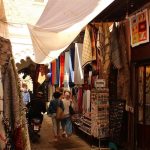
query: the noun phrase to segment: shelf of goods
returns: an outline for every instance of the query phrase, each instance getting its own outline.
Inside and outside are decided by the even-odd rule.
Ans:
[[[104,138],[109,137],[109,89],[107,88],[102,88],[98,90],[95,89],[91,90],[91,135],[95,137],[96,138]]]
[[[89,135],[91,135],[91,113],[87,113],[83,115],[80,119],[80,125],[79,129]]]

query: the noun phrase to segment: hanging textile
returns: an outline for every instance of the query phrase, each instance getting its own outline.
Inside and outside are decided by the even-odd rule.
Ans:
[[[74,62],[73,62],[74,61],[74,53],[73,52],[75,52],[73,51],[74,49],[72,50],[70,49],[70,51],[69,51],[69,83],[71,85],[74,82]],[[72,51],[72,52],[71,52]]]
[[[56,60],[53,60],[52,63],[52,85],[55,85],[56,83]]]
[[[129,64],[127,56],[127,49],[128,45],[125,43],[127,43],[126,40],[127,42],[125,35],[125,27],[124,23],[122,23],[118,26],[119,36],[119,43],[121,54],[122,65],[123,67],[119,70],[117,82],[117,93],[118,91],[117,96],[118,98],[123,99],[127,101],[127,104],[129,104],[130,98],[130,77]]]
[[[101,23],[98,28],[97,39],[96,45],[97,47],[97,66],[99,71],[99,75],[102,79],[103,74],[102,76],[103,72],[103,64],[105,61],[104,62],[105,56],[105,34],[104,30],[103,23]]]
[[[78,112],[81,113],[82,113],[83,109],[82,107],[83,99],[83,91],[82,87],[79,87],[78,90],[77,98],[78,104]]]
[[[103,10],[110,4],[115,0],[107,0],[107,4],[105,0],[73,0],[49,0],[47,4],[43,13],[38,21],[35,26],[33,26],[29,25],[30,34],[31,36],[36,58],[35,62],[45,63],[47,60],[51,61],[58,57],[62,51],[64,51],[73,41],[76,37],[81,31],[83,27],[84,27],[93,19]]]
[[[96,60],[96,44],[97,34],[96,36],[97,33],[96,28],[92,26],[91,29],[91,41],[92,55],[92,60]]]
[[[99,72],[99,76],[102,78],[106,79],[106,83],[108,83],[108,79],[110,66],[110,58],[111,60],[110,55],[110,37],[109,24],[107,23],[101,23],[103,24],[99,24],[99,27],[97,35],[97,44],[96,42],[97,48],[97,63]]]
[[[29,140],[28,129],[26,121],[25,113],[23,109],[22,97],[21,94],[20,90],[18,77],[16,69],[15,64],[12,57],[11,46],[10,41],[3,38],[0,38],[0,46],[1,44],[0,53],[0,64],[2,67],[3,91],[4,98],[3,102],[4,120],[5,130],[7,138],[6,149],[25,150],[30,150],[30,144]]]
[[[89,32],[90,28],[88,25],[85,30],[85,33],[83,42],[83,46],[82,59],[82,67],[83,67],[88,63],[89,63],[93,60],[92,53],[92,46],[91,42],[90,31]]]
[[[122,68],[122,64],[120,56],[120,51],[118,41],[118,34],[116,25],[114,22],[113,29],[111,35],[111,59],[114,66],[118,69]]]
[[[82,105],[83,111],[84,113],[89,112],[90,112],[90,90],[84,90],[83,95],[83,100]]]
[[[3,91],[2,80],[1,69],[1,65],[0,67],[0,149],[4,150],[3,149],[5,148],[6,144],[6,137],[3,121]]]
[[[65,51],[65,63],[64,76],[64,88],[69,89],[69,69],[70,71],[69,66],[70,66],[69,63],[69,59],[70,55],[68,50],[66,53]]]
[[[60,72],[60,63],[59,56],[56,60],[56,85],[59,85]]]
[[[64,86],[63,85],[64,79],[64,66],[65,60],[65,56],[66,55],[62,54],[60,56],[60,87]]]
[[[78,85],[84,84],[84,79],[83,70],[81,65],[82,61],[82,54],[83,44],[77,43],[75,43],[75,61],[74,76],[74,83],[76,84],[80,84]]]

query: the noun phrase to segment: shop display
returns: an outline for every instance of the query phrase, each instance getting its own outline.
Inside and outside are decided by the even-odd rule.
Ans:
[[[91,135],[97,138],[104,138],[109,136],[109,89],[107,88],[102,88],[98,90],[95,89],[91,90]]]
[[[112,141],[118,144],[120,143],[121,136],[121,132],[123,120],[123,118],[125,107],[125,101],[121,100],[113,100],[115,101],[110,101],[110,118],[109,116],[110,120],[110,137]]]

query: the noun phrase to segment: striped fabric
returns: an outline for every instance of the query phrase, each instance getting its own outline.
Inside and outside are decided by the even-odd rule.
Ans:
[[[92,46],[90,34],[89,27],[88,25],[85,30],[85,32],[83,44],[82,60],[82,67],[83,67],[88,63],[89,63],[93,60],[92,55]]]

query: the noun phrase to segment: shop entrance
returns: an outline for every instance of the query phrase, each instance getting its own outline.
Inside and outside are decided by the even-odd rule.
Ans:
[[[136,137],[136,141],[137,149],[140,150],[148,150],[150,147],[150,142],[149,138],[150,132],[150,63],[148,64],[141,64],[137,65],[136,70],[136,82],[135,91],[136,91],[135,93],[137,100],[135,100],[136,102],[136,130],[137,134]]]

